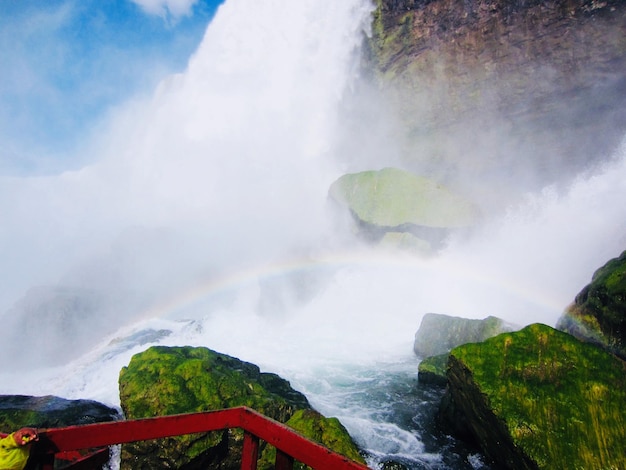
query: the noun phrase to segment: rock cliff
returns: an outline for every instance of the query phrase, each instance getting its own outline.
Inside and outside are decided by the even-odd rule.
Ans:
[[[622,140],[626,125],[626,3],[616,0],[552,0],[548,1],[496,0],[475,1],[453,0],[377,0],[365,68],[373,72],[375,87],[383,96],[372,115],[385,109],[389,111],[382,119],[399,123],[392,136],[404,167],[457,184],[490,180],[489,188],[474,188],[477,195],[483,190],[486,199],[496,191],[502,197],[513,191],[553,182],[576,173],[612,152]]]

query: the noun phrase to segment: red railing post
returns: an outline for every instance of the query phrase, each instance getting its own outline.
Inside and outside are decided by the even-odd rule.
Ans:
[[[293,470],[294,458],[282,451],[276,448],[275,470]]]
[[[259,446],[259,438],[248,431],[244,431],[244,435],[242,455],[241,466],[241,470],[257,470],[257,466]]]

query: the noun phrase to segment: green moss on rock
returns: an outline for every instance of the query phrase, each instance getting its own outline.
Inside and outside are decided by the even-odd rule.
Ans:
[[[447,378],[446,373],[448,358],[448,353],[439,355],[427,357],[421,361],[418,367],[418,380],[423,383],[438,385],[447,385]]]
[[[626,411],[623,405],[626,401],[626,368],[624,362],[593,345],[582,342],[567,334],[542,324],[534,324],[514,333],[504,333],[481,343],[466,344],[453,349],[450,354],[448,366],[448,378],[450,389],[448,413],[451,409],[465,420],[468,429],[487,455],[508,468],[575,469],[597,469],[620,468],[626,460]]]
[[[336,420],[325,418],[312,410],[305,396],[292,388],[288,382],[275,374],[261,372],[256,365],[202,347],[168,347],[156,346],[132,357],[128,366],[121,370],[119,380],[121,405],[126,417],[130,419],[214,410],[240,406],[250,407],[271,418],[289,425],[330,448],[352,458],[358,457],[358,452],[349,435]],[[121,469],[179,468],[192,469],[239,469],[243,432],[237,428],[233,430],[189,435],[123,445]],[[307,434],[311,429],[322,430],[321,436]]]
[[[597,343],[626,359],[626,250],[617,258],[612,259],[594,273],[592,280],[576,297],[574,302],[566,311],[557,324],[557,328],[567,332],[581,339]]]
[[[119,380],[121,405],[126,417],[130,419],[214,410],[238,406],[247,406],[281,422],[288,420],[297,409],[310,408],[305,396],[291,388],[288,382],[274,374],[261,373],[257,366],[206,348],[157,346],[133,356],[128,366],[121,370]],[[168,468],[172,467],[199,468],[210,466],[222,468],[238,468],[242,433],[238,430],[232,430],[136,443],[123,446],[122,459],[122,468]]]

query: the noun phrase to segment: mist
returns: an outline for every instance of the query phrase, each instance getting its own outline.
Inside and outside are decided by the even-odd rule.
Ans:
[[[626,240],[626,159],[624,146],[572,177],[545,180],[545,163],[528,154],[523,177],[509,171],[466,171],[467,166],[438,168],[428,157],[406,160],[394,117],[379,91],[362,81],[360,42],[368,31],[372,5],[368,1],[324,2],[251,2],[230,0],[221,6],[184,72],[164,78],[150,96],[128,100],[95,129],[87,151],[93,164],[57,175],[32,177],[3,177],[0,181],[0,254],[4,270],[0,306],[6,326],[0,338],[10,352],[20,351],[18,364],[35,369],[88,360],[102,368],[100,352],[135,324],[172,329],[169,342],[204,345],[278,370],[318,359],[374,360],[409,349],[423,313],[433,312],[479,318],[494,314],[519,325],[537,321],[553,324],[599,266],[623,251]],[[346,220],[335,220],[327,204],[328,187],[342,173],[396,165],[439,178],[476,200],[486,217],[471,232],[452,236],[441,251],[426,259],[407,253],[382,252],[354,237]],[[477,136],[484,148],[506,149],[506,138],[493,130]],[[93,376],[86,375],[68,394],[101,394],[86,385]],[[462,149],[467,135],[446,135],[446,148]],[[173,326],[171,321],[192,319],[192,326]],[[223,286],[206,292],[203,285]],[[72,367],[60,377],[76,375]],[[277,22],[277,12],[289,19]]]

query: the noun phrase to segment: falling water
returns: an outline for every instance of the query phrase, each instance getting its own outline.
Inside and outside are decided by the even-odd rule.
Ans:
[[[1,392],[95,399],[118,406],[117,375],[132,355],[153,344],[206,346],[257,364],[264,370],[282,374],[323,413],[340,417],[360,444],[371,453],[371,465],[391,457],[419,467],[446,468],[449,462],[421,428],[395,409],[393,398],[411,396],[416,410],[433,398],[415,388],[417,360],[412,354],[412,340],[423,313],[436,312],[475,318],[496,315],[519,325],[539,321],[552,325],[598,266],[623,251],[626,235],[626,163],[623,149],[602,166],[570,183],[567,190],[548,188],[520,199],[517,204],[464,237],[452,238],[438,255],[425,259],[402,253],[381,252],[360,243],[333,221],[327,206],[327,187],[343,172],[337,153],[341,100],[358,78],[359,46],[373,6],[367,1],[227,1],[219,10],[184,73],[167,78],[148,101],[136,100],[119,109],[91,144],[96,163],[81,170],[50,177],[2,179],[0,187],[0,249],[6,273],[0,293],[0,306],[6,313],[2,342],[25,357],[18,370],[0,371]],[[43,299],[62,299],[64,294],[89,297],[79,317],[56,315],[61,328],[40,316],[51,313],[40,306]],[[460,468],[480,468],[480,457],[472,455],[453,464]],[[32,329],[39,324],[48,325],[45,332]],[[94,330],[104,333],[94,341]]]

